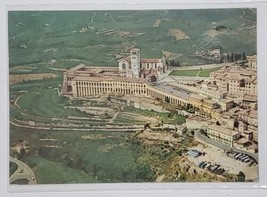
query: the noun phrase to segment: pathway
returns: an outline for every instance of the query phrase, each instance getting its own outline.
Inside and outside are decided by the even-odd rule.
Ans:
[[[11,183],[17,180],[22,179],[26,179],[30,182],[27,184],[35,184],[37,183],[35,177],[35,176],[31,168],[21,161],[15,158],[11,157],[10,158],[10,162],[16,163],[18,167],[16,171],[12,174],[9,180],[10,182]]]

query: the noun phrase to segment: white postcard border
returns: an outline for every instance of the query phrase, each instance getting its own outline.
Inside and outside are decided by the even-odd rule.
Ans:
[[[267,82],[265,62],[265,58],[267,53],[266,37],[267,31],[267,25],[266,21],[267,15],[267,2],[252,1],[243,3],[235,2],[232,4],[225,3],[219,4],[213,3],[191,4],[187,3],[181,4],[174,3],[160,4],[163,2],[148,4],[126,4],[121,1],[120,5],[112,3],[103,5],[101,4],[77,4],[73,3],[64,5],[56,4],[46,4],[46,5],[31,3],[27,1],[21,4],[13,0],[11,3],[7,3],[1,15],[5,19],[1,21],[5,24],[5,28],[1,30],[1,41],[4,40],[3,44],[0,51],[2,55],[1,62],[0,72],[1,76],[0,81],[1,89],[3,93],[1,100],[1,123],[2,127],[1,150],[5,150],[0,154],[5,156],[5,160],[1,165],[2,169],[7,169],[4,173],[6,184],[5,184],[10,192],[32,192],[49,191],[53,192],[68,191],[100,191],[105,190],[107,191],[122,190],[191,190],[208,189],[212,190],[217,189],[223,189],[227,190],[232,189],[258,189],[267,187],[267,174],[266,170],[267,162],[267,143],[265,143],[265,139],[267,139],[267,134],[265,131],[267,127],[267,121],[265,121],[266,105],[265,98],[267,98],[267,92],[264,86]],[[7,11],[10,10],[114,10],[137,9],[135,10],[156,9],[189,9],[212,8],[239,8],[241,7],[250,7],[257,8],[257,40],[258,70],[258,83],[260,84],[258,93],[259,111],[258,109],[259,117],[259,182],[247,183],[133,183],[111,184],[77,184],[55,185],[31,185],[27,186],[11,185],[8,184],[8,162],[9,157],[8,152],[8,145],[9,139],[8,130],[9,126],[8,122],[9,116],[8,108],[9,104],[8,93],[8,53],[7,20]],[[212,3],[216,1],[208,1]]]

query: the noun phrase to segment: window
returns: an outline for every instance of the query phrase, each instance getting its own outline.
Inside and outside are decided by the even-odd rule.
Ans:
[[[126,64],[124,62],[122,65],[122,69],[125,70],[126,68]]]

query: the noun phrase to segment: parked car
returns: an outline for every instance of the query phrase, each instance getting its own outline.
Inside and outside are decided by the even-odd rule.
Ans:
[[[239,154],[234,158],[237,160],[245,154],[241,153]]]
[[[222,167],[218,172],[219,175],[222,175],[225,171]]]
[[[204,168],[209,164],[205,162],[205,163],[200,167],[204,169]]]
[[[208,170],[211,165],[209,162],[206,167]]]
[[[242,162],[244,162],[244,160],[245,160],[250,157],[246,155],[246,156],[241,159]]]
[[[201,165],[205,163],[205,161],[201,161],[198,166],[201,167]]]
[[[237,153],[234,157],[236,159],[243,154],[240,153]]]

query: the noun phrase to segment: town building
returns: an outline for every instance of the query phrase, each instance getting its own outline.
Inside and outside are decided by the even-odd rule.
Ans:
[[[164,56],[160,59],[141,58],[140,49],[136,48],[132,48],[130,52],[130,56],[123,58],[118,61],[119,68],[119,72],[121,77],[134,78],[143,78],[152,77],[152,82],[155,82],[157,79],[161,74],[166,72],[167,68],[167,66],[165,62]]]
[[[242,133],[244,139],[240,141],[251,140],[257,141],[257,128],[258,124],[257,111],[257,82],[256,71],[252,69],[245,69],[238,66],[226,66],[210,74],[210,80],[198,85],[203,88],[192,86],[199,83],[195,81],[183,81],[172,83],[161,82],[157,83],[159,78],[167,69],[164,58],[160,59],[151,59],[141,58],[140,49],[135,48],[130,51],[130,56],[123,58],[118,61],[118,67],[91,67],[81,64],[70,69],[64,72],[62,91],[64,95],[68,95],[74,97],[85,97],[99,95],[114,95],[138,97],[147,99],[153,98],[155,102],[164,103],[164,107],[169,106],[176,110],[194,108],[196,116],[189,116],[186,120],[186,125],[187,129],[192,129],[207,128],[207,134],[210,138],[232,147],[234,141],[239,139]],[[180,127],[170,128],[182,135],[185,131],[185,125]],[[152,105],[143,106],[140,102],[134,102],[135,107],[142,108],[150,108]],[[245,123],[242,125],[238,125],[239,122]],[[159,111],[163,110],[160,107]]]
[[[210,115],[212,110],[218,108],[218,106],[216,102],[206,97],[201,96],[196,94],[191,94],[188,99],[190,104],[194,107],[198,108],[203,112],[209,115]]]
[[[232,108],[234,107],[234,103],[233,99],[228,99],[224,98],[226,99],[220,99],[218,102],[219,105],[222,110],[223,111],[227,111]]]
[[[220,69],[216,71],[210,73],[210,77],[211,81],[214,85],[217,85],[219,93],[220,92],[226,92],[229,94],[234,94],[232,95],[241,94],[257,95],[257,75],[256,70],[251,70],[245,69],[237,65],[233,65],[235,66],[229,66],[223,67]]]
[[[221,99],[225,98],[225,97],[227,93],[225,92],[214,91],[205,89],[201,91],[200,94],[201,96],[205,96],[215,101],[219,101]]]
[[[240,137],[240,132],[233,130],[220,126],[212,125],[208,125],[207,130],[207,136],[212,139],[224,144],[229,145],[227,146],[233,147],[233,145],[234,141],[239,139]]]
[[[209,123],[210,124],[211,124],[211,120],[210,118],[206,118],[194,115],[189,116],[186,120],[186,126],[188,130],[201,129],[199,128],[206,129]]]
[[[248,67],[253,69],[257,69],[257,55],[252,55],[254,56],[247,56],[246,58],[248,62],[247,63]]]
[[[164,102],[179,106],[188,106],[188,94],[183,91],[178,90],[169,85],[165,84],[154,85],[160,75],[166,72],[167,66],[164,61],[164,59],[146,59],[140,58],[140,50],[135,48],[130,51],[130,56],[126,58],[123,58],[118,61],[119,68],[109,67],[91,67],[81,64],[70,69],[64,72],[63,81],[63,86],[62,91],[64,95],[69,95],[75,97],[84,97],[98,95],[112,94],[137,96],[144,97],[148,97],[164,101]]]

